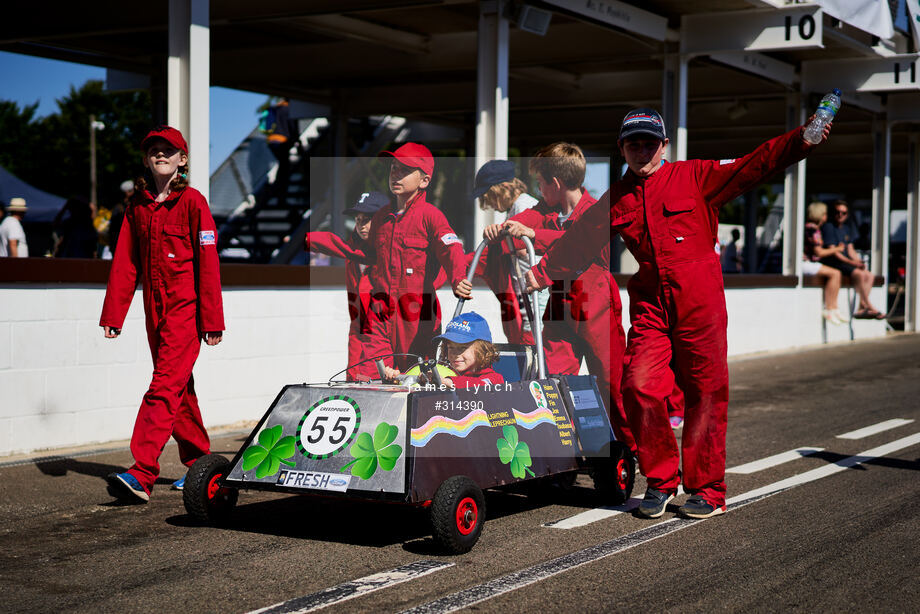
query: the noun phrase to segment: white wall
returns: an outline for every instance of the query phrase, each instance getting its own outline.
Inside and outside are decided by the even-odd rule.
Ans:
[[[129,438],[139,403],[150,381],[152,367],[146,340],[140,291],[136,295],[120,338],[106,340],[97,324],[105,288],[93,285],[75,286],[24,284],[0,288],[0,455]],[[345,365],[348,315],[342,288],[280,289],[229,288],[223,292],[227,329],[222,343],[215,347],[203,346],[195,370],[196,386],[206,426],[215,426],[260,418],[284,384],[323,381]],[[729,354],[734,355],[819,344],[822,340],[820,318],[821,288],[777,289],[728,289],[726,295],[729,314]],[[498,323],[498,303],[487,290],[477,290],[473,301],[465,306]],[[856,339],[885,335],[884,322],[860,321],[855,323]],[[449,290],[439,292],[445,321],[451,317],[456,303]],[[848,340],[847,326],[829,327],[829,341]],[[884,305],[883,288],[874,289],[873,301]],[[504,341],[499,325],[492,326],[495,341]],[[628,298],[623,290],[624,315],[628,313]]]

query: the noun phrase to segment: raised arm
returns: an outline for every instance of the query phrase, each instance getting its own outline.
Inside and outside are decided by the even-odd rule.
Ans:
[[[365,250],[353,247],[334,233],[323,231],[314,231],[306,234],[305,241],[305,249],[325,254],[332,256],[356,261],[362,264],[374,264],[373,254]]]
[[[816,146],[806,143],[802,136],[804,127],[797,128],[764,143],[747,155],[736,159],[710,160],[694,160],[694,169],[698,185],[705,199],[713,208],[717,208],[746,192],[760,185],[763,181],[779,171],[804,158]]]

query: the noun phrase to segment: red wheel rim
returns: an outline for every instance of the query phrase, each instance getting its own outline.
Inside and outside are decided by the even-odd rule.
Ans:
[[[211,478],[208,484],[207,491],[207,496],[209,500],[214,500],[222,490],[219,484],[219,480],[224,476],[220,473],[218,473]]]
[[[474,499],[470,497],[466,497],[461,500],[456,509],[456,525],[460,534],[464,535],[468,535],[474,531],[477,525],[478,519],[478,508]]]
[[[616,473],[617,485],[621,490],[625,490],[628,486],[629,474],[629,463],[624,459],[619,459],[616,466]]]

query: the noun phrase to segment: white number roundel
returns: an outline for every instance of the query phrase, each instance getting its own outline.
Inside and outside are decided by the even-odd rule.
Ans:
[[[361,416],[358,404],[352,399],[343,395],[324,397],[312,405],[305,413],[299,424],[296,436],[297,445],[303,455],[309,458],[318,459],[328,458],[337,454],[351,443],[360,426]]]

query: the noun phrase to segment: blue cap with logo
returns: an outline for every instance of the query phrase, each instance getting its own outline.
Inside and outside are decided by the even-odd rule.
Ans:
[[[447,325],[444,333],[434,338],[436,341],[442,339],[462,344],[469,343],[478,339],[491,343],[492,339],[489,327],[485,319],[474,311],[461,314],[450,321]]]
[[[354,205],[344,210],[345,215],[355,215],[362,213],[373,215],[378,210],[384,206],[390,204],[390,199],[382,193],[377,191],[363,192]]]
[[[664,123],[662,117],[656,110],[649,108],[640,108],[633,110],[626,114],[622,122],[618,140],[622,140],[631,136],[642,134],[648,135],[663,141],[666,139],[666,135]]]

